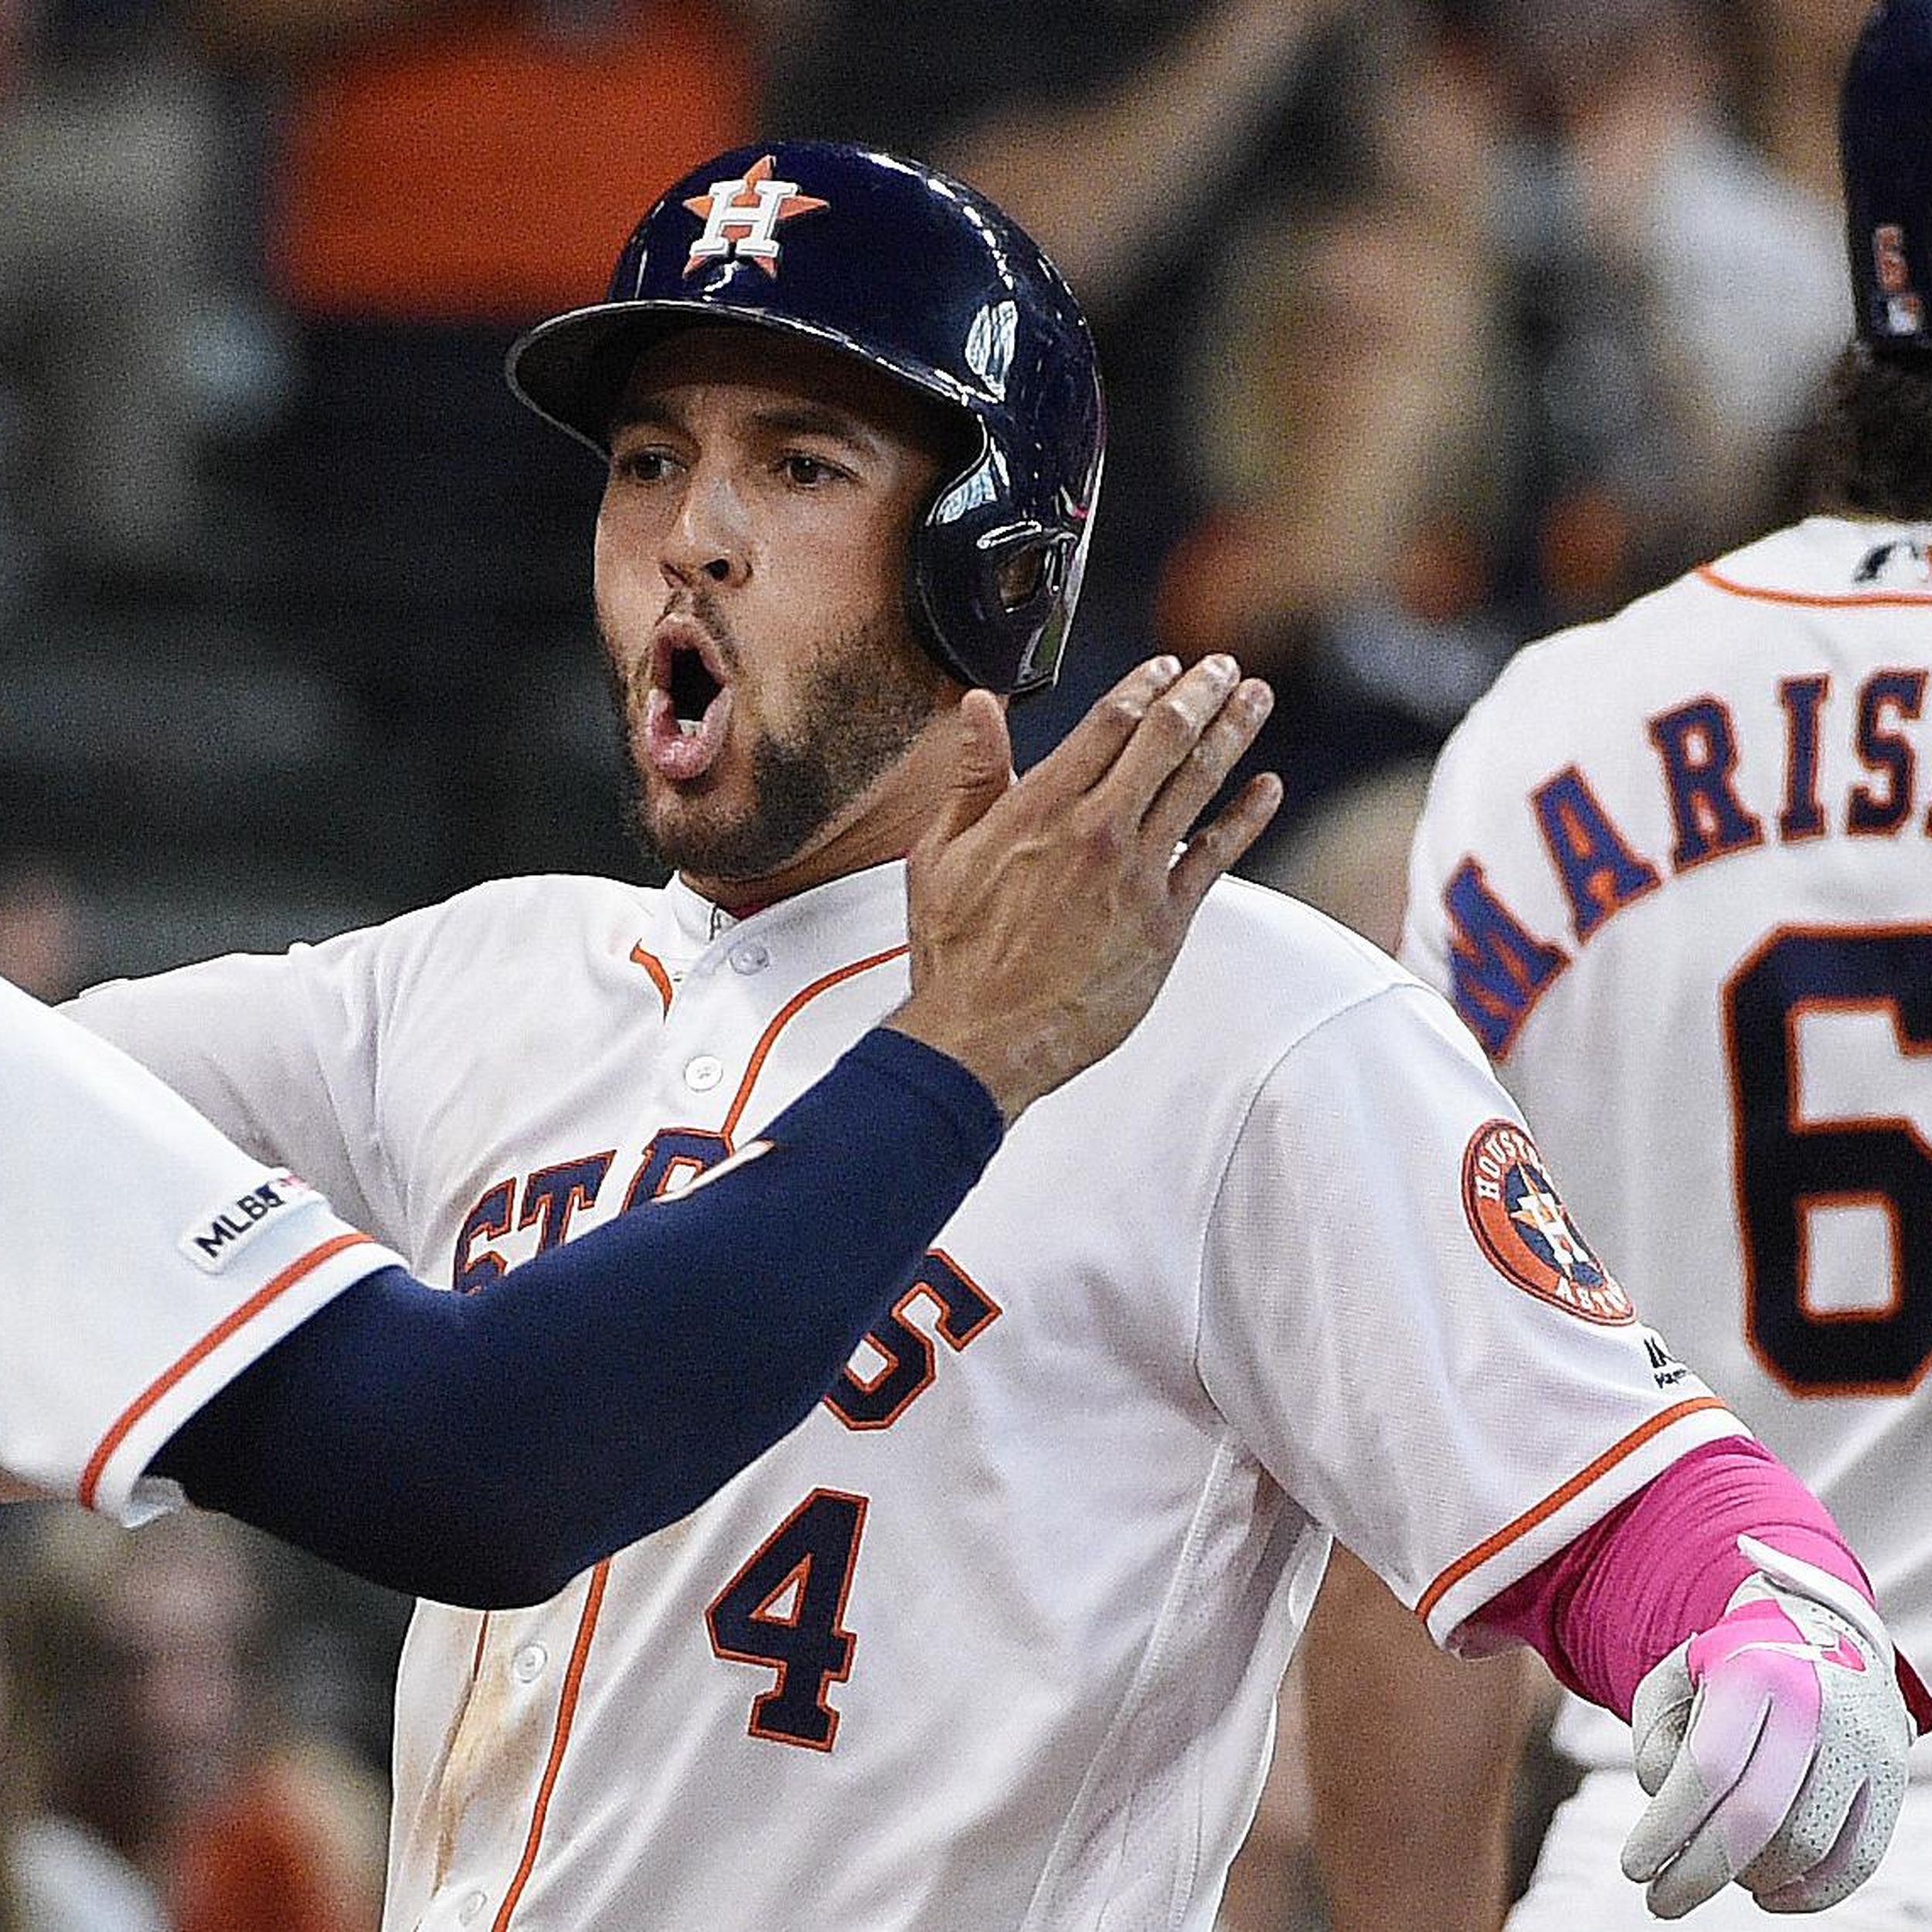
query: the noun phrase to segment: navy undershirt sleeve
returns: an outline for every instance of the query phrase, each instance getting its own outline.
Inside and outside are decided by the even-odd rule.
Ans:
[[[805,1417],[897,1294],[998,1147],[1002,1122],[989,1094],[964,1067],[907,1036],[881,1028],[868,1035],[748,1148],[684,1193],[651,1202],[512,1270],[474,1295],[437,1291],[393,1267],[367,1276],[280,1341],[172,1436],[151,1465],[199,1505],[227,1512],[382,1583],[420,1597],[483,1608],[543,1601],[590,1564],[688,1512]]]

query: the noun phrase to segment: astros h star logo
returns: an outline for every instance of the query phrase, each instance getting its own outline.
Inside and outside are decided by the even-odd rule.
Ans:
[[[1498,1119],[1477,1130],[1465,1153],[1463,1172],[1464,1206],[1472,1231],[1490,1261],[1511,1281],[1532,1294],[1587,1321],[1605,1325],[1624,1325],[1635,1320],[1635,1310],[1628,1294],[1596,1257],[1572,1219],[1528,1134],[1512,1123]]]
[[[797,182],[772,179],[775,158],[768,154],[754,164],[741,179],[712,182],[707,194],[689,199],[682,205],[706,223],[702,233],[694,243],[683,272],[687,277],[709,260],[751,260],[770,277],[777,277],[781,245],[776,232],[781,223],[829,205],[825,200],[801,193]]]

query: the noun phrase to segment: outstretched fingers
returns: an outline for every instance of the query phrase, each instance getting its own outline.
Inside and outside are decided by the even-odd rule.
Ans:
[[[1114,771],[1124,748],[1139,731],[1151,706],[1183,676],[1179,661],[1165,655],[1139,664],[1094,704],[1061,743],[1029,773],[1029,791],[1049,808],[1063,805],[1089,791]]]
[[[1190,918],[1213,883],[1241,859],[1273,818],[1284,796],[1282,781],[1274,773],[1263,773],[1250,780],[1230,805],[1192,837],[1167,875],[1170,902],[1182,920]]]
[[[1281,781],[1270,773],[1250,781],[1232,803],[1192,838],[1177,859],[1175,849],[1252,743],[1273,707],[1273,693],[1264,681],[1242,678],[1234,659],[1217,653],[1204,659],[1146,702],[1143,716],[1089,797],[1086,807],[1128,847],[1138,847],[1146,863],[1158,866],[1178,935],[1213,884],[1248,850],[1277,811],[1284,794]]]
[[[1107,771],[1093,787],[1089,804],[1125,835],[1138,838],[1163,788],[1192,760],[1240,682],[1239,668],[1233,658],[1216,653],[1200,661],[1146,704],[1144,716]]]
[[[1191,750],[1173,769],[1154,798],[1142,821],[1143,835],[1162,850],[1169,852],[1188,835],[1192,824],[1219,791],[1240,760],[1250,747],[1274,706],[1274,692],[1263,680],[1247,678],[1231,689]]]
[[[1243,687],[1233,661],[1217,657],[1183,674],[1172,659],[1145,664],[1120,683],[1060,747],[1016,782],[1009,782],[1006,738],[995,702],[980,692],[963,700],[953,786],[944,808],[908,856],[913,995],[893,1023],[961,1062],[983,1080],[1007,1119],[1117,1046],[1147,1013],[1184,940],[1191,917],[1211,883],[1250,846],[1280,802],[1281,786],[1271,776],[1256,780],[1200,833],[1177,863],[1175,836],[1220,786],[1267,713],[1266,689]]]

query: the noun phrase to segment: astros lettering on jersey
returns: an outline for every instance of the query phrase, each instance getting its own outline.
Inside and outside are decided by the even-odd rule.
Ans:
[[[686,1520],[624,1551],[539,1608],[489,1616],[420,1605],[400,1665],[389,1928],[760,1927],[811,1923],[915,1932],[1112,1923],[1203,1931],[1260,1789],[1276,1686],[1337,1532],[1444,1637],[1682,1452],[1739,1426],[1694,1378],[1658,1368],[1477,1049],[1438,999],[1339,927],[1253,886],[1214,892],[1151,1015],[1120,1052],[1026,1114],[903,1298],[813,1417]],[[892,864],[842,877],[735,922],[692,893],[564,878],[496,883],[379,928],[279,957],[225,960],[90,996],[78,1010],[232,1130],[245,1126],[433,1277],[470,1287],[740,1148],[905,992],[903,869]],[[1479,1179],[1516,1217],[1479,1231]]]
[[[1586,1226],[1642,1308],[1823,1498],[1869,1570],[1891,1630],[1907,1655],[1932,1646],[1932,1551],[1925,1501],[1932,1456],[1932,791],[1922,753],[1932,601],[1926,528],[1818,517],[1748,546],[1600,623],[1526,649],[1455,734],[1439,764],[1414,850],[1405,958],[1446,992],[1493,1054]],[[1580,1705],[1564,1720],[1565,1741],[1590,1763],[1628,1764],[1628,1733]]]

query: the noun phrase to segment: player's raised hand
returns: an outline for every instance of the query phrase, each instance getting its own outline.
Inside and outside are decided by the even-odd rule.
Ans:
[[[961,749],[945,809],[908,856],[912,998],[889,1023],[959,1059],[985,1083],[1009,1122],[1028,1104],[1117,1046],[1151,1005],[1208,887],[1253,843],[1281,802],[1281,783],[1270,774],[1257,777],[1214,819],[1188,838],[1189,828],[1253,740],[1273,703],[1268,687],[1217,655],[1183,673],[1172,658],[1141,665],[1097,703],[1054,753],[1014,783],[1004,715],[990,693],[970,691],[960,707]]]
[[[1626,1842],[1621,1862],[1627,1876],[1646,1885],[1648,1906],[1659,1918],[1679,1918],[1736,1879],[1770,1913],[1815,1912],[1838,1903],[1872,1873],[1891,1836],[1906,1788],[1906,1755],[1914,1729],[1896,1679],[1893,1652],[1875,1613],[1838,1580],[1744,1538],[1747,1555],[1767,1570],[1742,1585],[1722,1619],[1659,1662],[1638,1687],[1631,1717],[1637,1771],[1652,1801]]]

